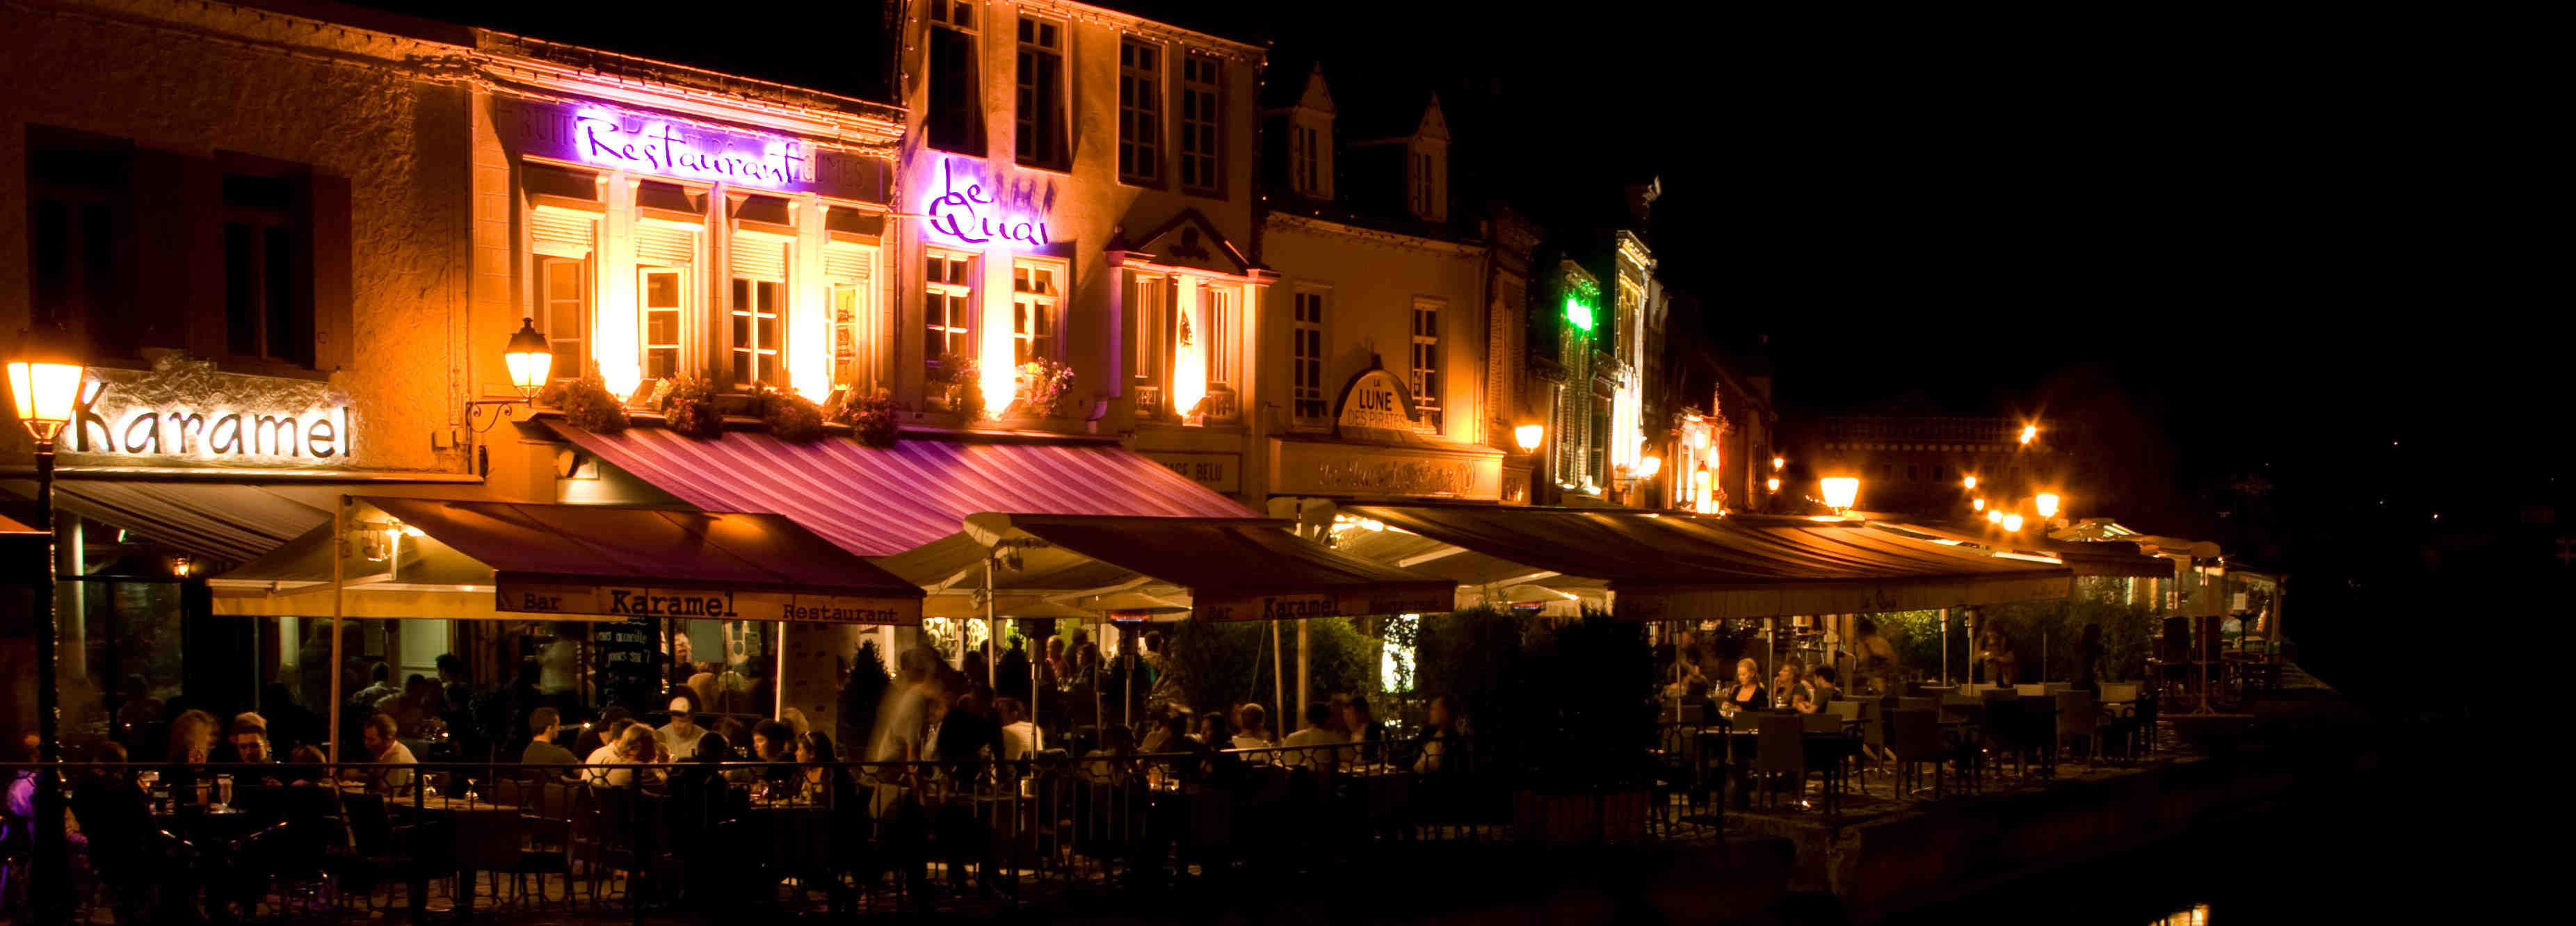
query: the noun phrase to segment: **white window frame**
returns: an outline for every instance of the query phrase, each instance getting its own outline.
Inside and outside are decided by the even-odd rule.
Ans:
[[[874,315],[870,303],[871,287],[864,280],[857,282],[835,282],[827,285],[825,306],[832,388],[849,390],[853,396],[873,388],[874,372],[868,349]]]
[[[974,328],[977,302],[976,293],[980,268],[977,255],[971,252],[930,249],[925,252],[924,270],[926,339],[924,361],[926,369],[936,370],[941,356],[952,352],[947,344],[952,337],[962,343],[954,352],[962,356],[973,356],[975,351]],[[929,277],[929,269],[935,264],[945,270],[957,264],[963,264],[962,273],[947,273],[935,282]],[[950,308],[935,319],[929,315],[930,296],[937,296]],[[962,277],[963,282],[948,281],[949,276]],[[946,325],[936,323],[944,318]]]
[[[1442,370],[1440,317],[1445,306],[1436,301],[1416,300],[1413,306],[1410,361],[1408,384],[1414,395],[1415,410],[1418,414],[1417,429],[1430,434],[1443,431],[1443,417],[1440,393]]]
[[[784,280],[729,275],[727,324],[724,330],[727,373],[735,387],[747,387],[757,384],[783,388],[786,340],[783,325],[787,314],[788,286]],[[736,335],[737,327],[750,332],[747,340]],[[770,335],[764,347],[763,333]]]
[[[1292,294],[1291,353],[1292,419],[1301,424],[1320,425],[1330,421],[1331,411],[1322,380],[1325,353],[1324,318],[1329,302],[1329,291],[1320,289],[1300,289]]]
[[[1065,279],[1070,270],[1065,262],[1035,258],[1018,258],[1013,261],[1013,339],[1015,363],[1026,363],[1036,359],[1061,360],[1063,347],[1061,308]],[[1046,286],[1041,289],[1030,288],[1034,281],[1046,280]],[[1039,337],[1040,328],[1044,330],[1044,338]]]
[[[688,346],[690,291],[688,284],[689,269],[656,265],[638,265],[636,277],[641,367],[649,378],[654,375],[652,357],[656,350],[669,351],[672,367],[658,378],[668,378],[690,370]],[[651,304],[651,277],[665,274],[674,280],[671,290],[677,300],[674,306],[655,306]],[[657,342],[652,339],[652,320],[655,313],[669,313],[672,319],[671,340]]]
[[[571,379],[581,374],[590,343],[595,290],[590,259],[542,255],[536,255],[535,293],[536,311],[532,313],[554,352],[549,379]],[[559,268],[569,268],[574,291],[569,300],[564,299],[554,284],[553,274]],[[563,331],[564,311],[571,312],[571,331]]]

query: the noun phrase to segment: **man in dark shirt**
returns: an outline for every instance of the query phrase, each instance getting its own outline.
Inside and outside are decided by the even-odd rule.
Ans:
[[[532,738],[522,753],[521,762],[530,765],[574,765],[578,759],[570,751],[554,742],[560,731],[560,714],[553,707],[541,707],[532,712],[529,722]]]

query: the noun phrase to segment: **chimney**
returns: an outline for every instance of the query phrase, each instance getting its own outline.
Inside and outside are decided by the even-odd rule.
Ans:
[[[1651,210],[1653,202],[1661,196],[1659,176],[1644,184],[1633,184],[1626,187],[1627,203],[1630,217],[1639,231],[1645,230],[1650,223]]]

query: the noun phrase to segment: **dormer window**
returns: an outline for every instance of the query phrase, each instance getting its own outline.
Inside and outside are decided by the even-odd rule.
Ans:
[[[1408,207],[1412,214],[1424,220],[1440,221],[1445,219],[1445,194],[1440,173],[1438,152],[1430,146],[1417,144],[1409,152],[1407,177]]]
[[[1298,124],[1291,127],[1291,170],[1293,186],[1296,191],[1307,196],[1320,198],[1325,195],[1320,180],[1321,168],[1320,139],[1321,133],[1312,125]]]

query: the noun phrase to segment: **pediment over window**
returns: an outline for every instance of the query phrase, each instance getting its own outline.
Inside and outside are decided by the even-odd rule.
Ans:
[[[1142,235],[1132,235],[1123,231],[1108,245],[1107,250],[1137,253],[1160,265],[1199,269],[1230,276],[1246,276],[1258,270],[1198,209],[1187,209]]]

